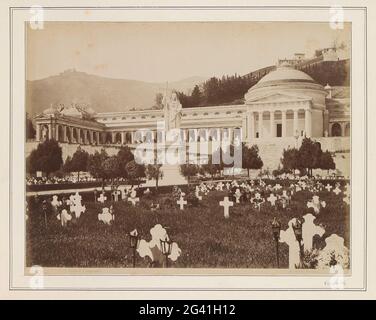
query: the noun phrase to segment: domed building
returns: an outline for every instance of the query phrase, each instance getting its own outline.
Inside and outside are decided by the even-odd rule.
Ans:
[[[293,68],[283,63],[282,65],[262,78],[256,85],[249,89],[245,96],[245,104],[249,107],[250,117],[249,121],[250,133],[250,138],[265,138],[307,136],[308,137],[322,137],[327,126],[328,120],[328,112],[326,109],[326,97],[328,93],[322,85],[316,83],[310,76],[303,72]]]

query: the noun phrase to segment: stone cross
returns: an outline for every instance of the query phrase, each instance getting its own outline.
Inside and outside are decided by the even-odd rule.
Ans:
[[[113,220],[114,220],[114,216],[111,213],[109,209],[109,208],[105,207],[107,208],[102,208],[102,213],[98,214],[98,220],[103,222],[105,224],[110,225]]]
[[[224,183],[223,185],[222,180],[219,184],[218,182],[216,189],[219,191],[223,191]]]
[[[55,207],[56,208],[62,204],[62,202],[58,200],[58,196],[56,195],[54,195],[53,198],[52,202],[51,200],[51,205]]]
[[[279,184],[276,184],[274,187],[274,189],[278,191],[279,190],[283,187]]]
[[[226,196],[225,198],[224,196],[224,200],[219,202],[219,205],[224,207],[224,216],[227,220],[229,217],[229,207],[233,206],[233,202],[228,200],[230,199]]]
[[[325,187],[325,188],[329,193],[333,187],[328,183]]]
[[[275,205],[275,201],[276,203],[277,198],[272,192],[269,197],[267,199],[270,203],[273,208]]]
[[[320,201],[319,196],[315,195],[312,197],[312,201],[308,201],[307,203],[307,207],[309,208],[313,208],[315,213],[317,214],[319,213],[321,208],[325,208],[326,206],[326,202],[324,201]]]
[[[252,200],[253,204],[254,203],[258,210],[262,209],[261,208],[261,203],[265,202],[263,201],[265,200],[261,197],[260,193],[257,192],[255,195],[255,196]]]
[[[74,205],[70,207],[70,211],[75,213],[75,217],[78,219],[79,219],[82,212],[83,214],[86,210],[86,207],[81,205],[81,203],[75,203]]]
[[[240,203],[240,201],[241,193],[239,188],[237,188],[235,194],[234,194],[236,199],[236,203]]]
[[[178,205],[180,205],[180,210],[184,210],[184,205],[187,204],[187,201],[183,199],[185,198],[181,197],[180,198],[177,202]]]
[[[292,227],[296,222],[296,218],[294,218],[289,221],[288,225],[288,229],[284,230],[281,230],[280,235],[280,242],[285,243],[289,246],[289,269],[295,269],[300,263],[300,250],[299,243],[296,239],[295,234]]]
[[[304,218],[304,222],[302,226],[302,234],[304,246],[304,250],[308,250],[309,252],[312,248],[313,241],[313,237],[318,234],[321,238],[325,232],[325,229],[324,229],[320,226],[314,224],[314,220],[317,218],[311,214],[306,214],[306,215],[302,217]]]
[[[107,197],[103,194],[105,193],[101,193],[100,197],[97,199],[99,203],[100,202],[103,204],[107,199]]]
[[[134,206],[136,206],[136,203],[139,202],[139,197],[136,197],[136,191],[133,190],[131,193],[131,197],[128,198],[128,201],[133,203],[131,204]]]
[[[72,216],[68,213],[66,209],[63,209],[61,213],[58,216],[57,214],[57,219],[60,220],[62,227],[66,227],[69,220],[70,221],[72,218]]]
[[[337,196],[340,192],[341,194],[341,190],[338,185],[337,185],[335,189],[333,191]]]

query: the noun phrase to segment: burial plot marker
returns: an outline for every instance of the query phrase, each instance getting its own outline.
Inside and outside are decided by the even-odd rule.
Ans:
[[[228,200],[230,199],[226,196],[225,198],[224,196],[224,200],[219,202],[220,206],[223,206],[224,208],[224,216],[227,220],[230,216],[229,215],[229,207],[231,207],[235,204],[231,201]]]
[[[177,203],[180,207],[180,210],[184,210],[184,205],[187,204],[187,201],[183,199],[185,198],[181,197],[177,202]]]

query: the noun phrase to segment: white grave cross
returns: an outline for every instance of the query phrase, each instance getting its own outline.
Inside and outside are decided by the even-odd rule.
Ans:
[[[229,207],[233,206],[233,202],[228,200],[230,199],[226,196],[225,198],[224,196],[224,200],[219,202],[220,206],[223,206],[224,208],[224,216],[227,220],[229,217]]]
[[[181,198],[177,201],[177,203],[180,207],[180,210],[184,210],[184,205],[188,204],[187,203],[186,199],[185,201],[183,197],[179,197]]]

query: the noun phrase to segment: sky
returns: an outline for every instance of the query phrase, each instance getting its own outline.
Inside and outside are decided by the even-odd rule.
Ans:
[[[206,77],[248,73],[258,68],[276,64],[278,58],[291,58],[295,52],[303,52],[310,58],[316,49],[332,46],[333,41],[344,42],[350,50],[351,24],[345,24],[343,29],[331,29],[329,23],[284,22],[117,22],[45,22],[43,30],[27,28],[27,80],[40,79],[59,74],[65,70],[70,69],[107,77],[155,82],[175,81],[194,76]]]

